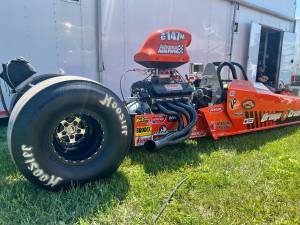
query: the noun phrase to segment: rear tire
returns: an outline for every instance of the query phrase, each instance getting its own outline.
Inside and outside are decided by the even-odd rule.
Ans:
[[[17,103],[11,114],[8,130],[8,142],[11,155],[22,174],[30,181],[42,187],[55,190],[67,187],[73,184],[83,184],[94,179],[108,176],[117,169],[125,157],[131,143],[132,134],[131,121],[127,109],[118,97],[111,91],[105,87],[93,81],[83,78],[68,76],[63,76],[49,79],[38,84],[26,92]]]

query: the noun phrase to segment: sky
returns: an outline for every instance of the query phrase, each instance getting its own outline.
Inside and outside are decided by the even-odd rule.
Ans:
[[[300,17],[300,0],[295,1],[297,2],[296,5],[297,3],[296,16],[296,17]]]

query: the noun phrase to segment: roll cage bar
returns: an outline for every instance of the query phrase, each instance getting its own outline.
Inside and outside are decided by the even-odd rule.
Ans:
[[[213,63],[217,68],[217,73],[219,82],[222,89],[224,89],[223,82],[223,81],[228,82],[233,81],[231,80],[222,80],[221,75],[222,70],[226,67],[228,67],[231,73],[234,80],[238,80],[236,68],[237,67],[242,73],[244,80],[248,80],[248,78],[244,69],[242,65],[236,62],[228,62],[224,61],[226,62],[213,62]]]

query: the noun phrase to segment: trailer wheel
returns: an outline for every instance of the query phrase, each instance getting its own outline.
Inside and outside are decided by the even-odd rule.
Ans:
[[[26,92],[17,103],[11,114],[8,130],[8,142],[10,151],[16,165],[25,177],[32,182],[44,188],[55,190],[68,187],[73,184],[82,184],[97,178],[105,177],[116,171],[124,158],[130,146],[132,134],[130,117],[126,108],[119,98],[111,91],[105,87],[93,81],[83,78],[68,76],[63,76],[49,79],[38,84]]]

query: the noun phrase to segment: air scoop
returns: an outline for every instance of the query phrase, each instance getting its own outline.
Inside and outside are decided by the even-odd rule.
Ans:
[[[191,34],[183,29],[171,28],[165,28],[157,31],[151,34],[137,54],[134,57],[135,62],[136,62],[147,68],[157,68],[162,69],[171,68],[175,68],[190,61],[190,58],[187,52],[186,48],[190,45],[192,38]]]

